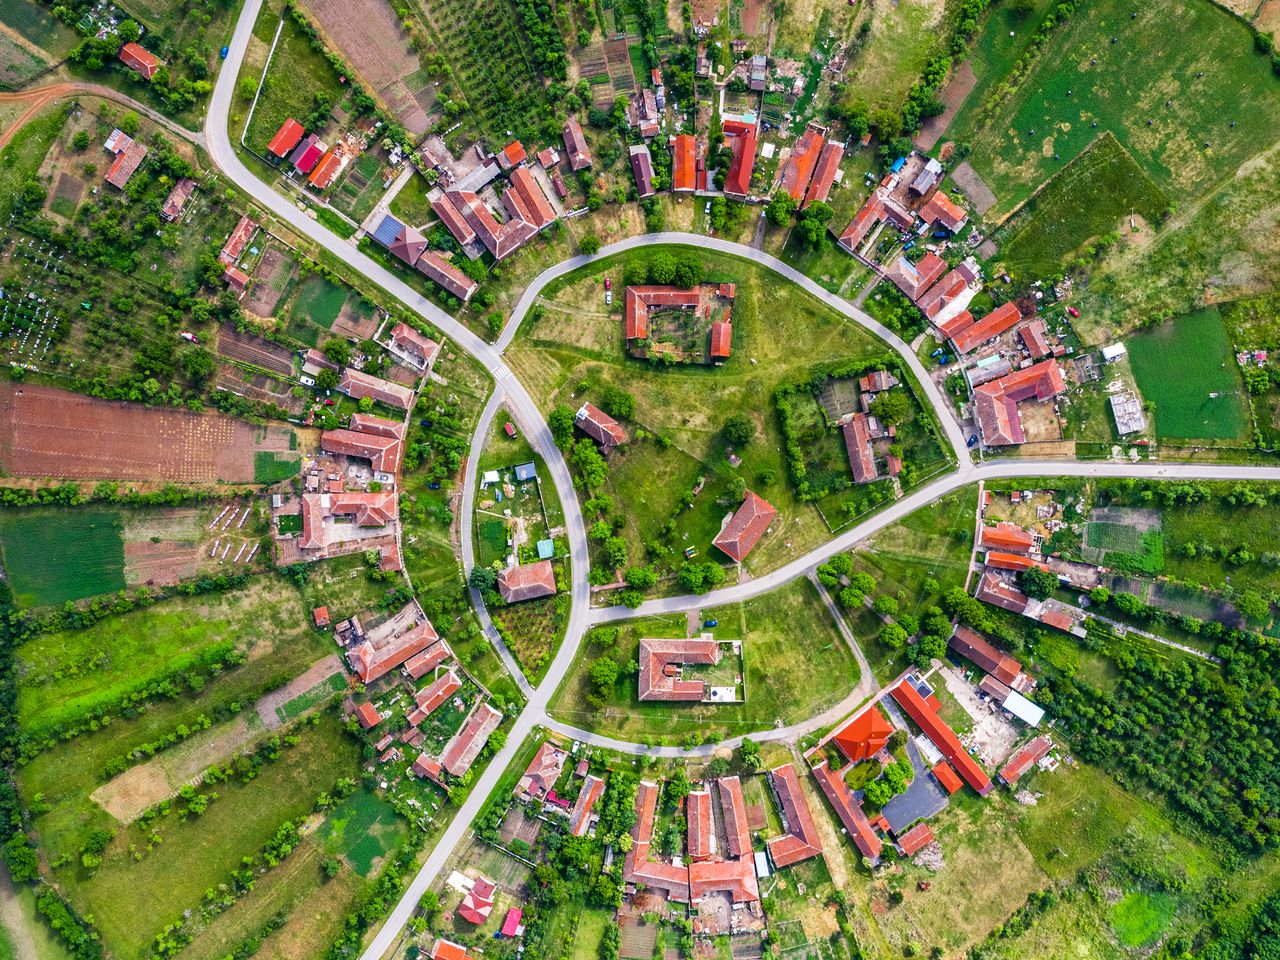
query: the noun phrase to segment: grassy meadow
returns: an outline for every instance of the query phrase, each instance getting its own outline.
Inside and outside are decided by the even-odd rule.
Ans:
[[[24,607],[62,603],[125,588],[123,526],[121,511],[111,508],[49,509],[0,511],[0,559],[18,605]]]

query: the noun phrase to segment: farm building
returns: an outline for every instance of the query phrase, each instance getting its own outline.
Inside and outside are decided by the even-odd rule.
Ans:
[[[802,209],[815,202],[826,202],[839,173],[839,164],[844,154],[844,145],[829,140],[823,147],[816,165],[802,204]]]
[[[440,708],[461,689],[461,682],[454,670],[450,669],[443,673],[422,689],[416,692],[414,699],[415,709],[408,714],[406,718],[411,727],[417,727],[433,713]]]
[[[599,444],[602,450],[606,454],[615,447],[627,441],[627,434],[618,422],[590,403],[584,402],[575,415],[575,425]]]
[[[653,185],[653,178],[654,174],[651,155],[647,146],[641,145],[632,145],[629,150],[630,164],[637,191],[638,198],[642,200],[652,197],[656,192]]]
[[[550,560],[542,560],[534,563],[510,566],[500,572],[497,577],[497,588],[503,600],[507,603],[514,603],[554,595],[557,591],[554,568]]]
[[[980,320],[965,328],[956,331],[951,337],[952,344],[960,355],[967,354],[983,344],[1010,329],[1022,319],[1022,315],[1016,304],[1010,301],[996,308]]]
[[[682,676],[681,665],[686,664],[712,665],[721,660],[720,644],[707,633],[696,639],[641,639],[639,643],[639,663],[638,694],[640,701],[674,701],[701,702],[707,698],[707,684],[705,680],[686,679]]]
[[[822,854],[822,842],[806,798],[801,788],[793,764],[787,763],[770,770],[769,781],[782,816],[784,828],[787,832],[783,836],[772,838],[766,843],[768,855],[775,869],[787,867]]]
[[[1012,787],[1048,753],[1052,746],[1052,741],[1047,737],[1042,735],[1035,738],[1018,751],[998,773],[999,779],[1006,785]]]
[[[414,267],[443,289],[466,304],[478,288],[478,283],[453,264],[451,260],[437,251],[427,249],[416,261]]]
[[[123,45],[119,53],[120,61],[146,79],[151,81],[162,63],[160,59],[135,42],[131,42]]]
[[[863,811],[860,803],[838,773],[831,772],[825,758],[813,768],[812,772],[821,789],[847,831],[860,853],[874,865],[878,863],[882,849],[882,842]]]
[[[576,172],[591,166],[592,161],[581,126],[575,117],[569,116],[566,121],[563,130],[563,139],[569,164],[572,171]]]
[[[953,730],[948,726],[914,686],[911,677],[906,677],[890,690],[891,695],[961,776],[980,796],[986,796],[993,787],[986,774],[966,750]]]
[[[501,722],[503,714],[487,703],[478,703],[472,710],[459,730],[446,746],[442,753],[440,761],[444,769],[452,775],[458,777],[462,776],[472,765],[491,734]]]
[[[768,529],[778,511],[770,504],[752,491],[747,491],[742,505],[725,521],[712,544],[737,563],[741,563]]]
[[[932,252],[928,252],[917,263],[913,263],[905,256],[900,257],[886,275],[911,301],[917,302],[942,275],[946,270],[946,262]]]
[[[779,175],[778,188],[798,202],[804,199],[826,142],[823,129],[808,125],[793,146],[790,154]]]
[[[117,129],[107,138],[104,147],[115,156],[104,177],[107,184],[123,190],[148,153],[147,148]]]
[[[344,368],[338,387],[341,392],[357,400],[367,397],[377,402],[399,409],[408,410],[412,405],[414,391],[410,388],[349,368]]]
[[[1067,389],[1057,361],[1049,359],[1023,369],[1015,371],[997,380],[982,384],[974,392],[975,415],[984,444],[988,446],[1009,446],[1024,443],[1027,439],[1017,405],[1028,400],[1042,402],[1050,400]]]

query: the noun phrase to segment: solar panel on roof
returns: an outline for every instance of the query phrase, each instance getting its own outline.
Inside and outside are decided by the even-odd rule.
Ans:
[[[373,237],[378,243],[387,248],[391,246],[403,228],[403,224],[392,215],[388,214],[383,219],[373,233]]]

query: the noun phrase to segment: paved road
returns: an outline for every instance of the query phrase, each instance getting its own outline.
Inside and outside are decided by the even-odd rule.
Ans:
[[[361,958],[379,960],[396,941],[416,906],[470,826],[524,739],[539,726],[549,724],[575,738],[630,753],[650,752],[646,746],[615,741],[547,719],[548,699],[575,660],[582,637],[592,622],[733,602],[766,592],[810,571],[819,563],[952,490],[981,479],[1021,476],[1089,475],[1200,479],[1280,479],[1280,468],[1177,464],[1068,463],[1010,460],[974,466],[968,458],[962,433],[950,413],[950,405],[907,344],[864,312],[827,291],[785,263],[753,249],[714,238],[678,233],[637,236],[603,248],[594,258],[575,257],[542,273],[522,296],[503,335],[495,345],[489,345],[346,240],[329,231],[261,180],[238,159],[228,134],[228,120],[235,84],[262,0],[246,0],[213,93],[205,133],[209,155],[222,172],[280,220],[366,276],[409,308],[427,319],[485,365],[495,380],[495,390],[474,436],[465,484],[462,526],[464,566],[473,558],[470,518],[474,508],[471,475],[478,462],[477,445],[500,404],[508,406],[533,449],[543,457],[564,509],[572,564],[571,611],[565,639],[540,687],[531,688],[504,647],[499,649],[528,698],[503,747],[476,780],[467,797]],[[669,598],[647,602],[637,611],[614,607],[592,612],[586,575],[589,565],[585,528],[569,470],[536,404],[503,361],[502,354],[546,283],[597,258],[662,242],[678,243],[740,256],[765,265],[893,346],[913,371],[961,460],[958,468],[786,566],[749,582],[701,596]],[[831,722],[867,696],[862,683],[848,698],[823,714],[788,727],[752,734],[753,739],[791,739]],[[658,754],[710,753],[714,744],[691,751],[661,747]],[[482,607],[477,607],[483,624],[488,620]]]

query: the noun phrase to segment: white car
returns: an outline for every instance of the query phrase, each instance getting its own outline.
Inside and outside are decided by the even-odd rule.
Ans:
[[[605,299],[606,301],[606,305],[612,305],[612,290],[607,290]]]

